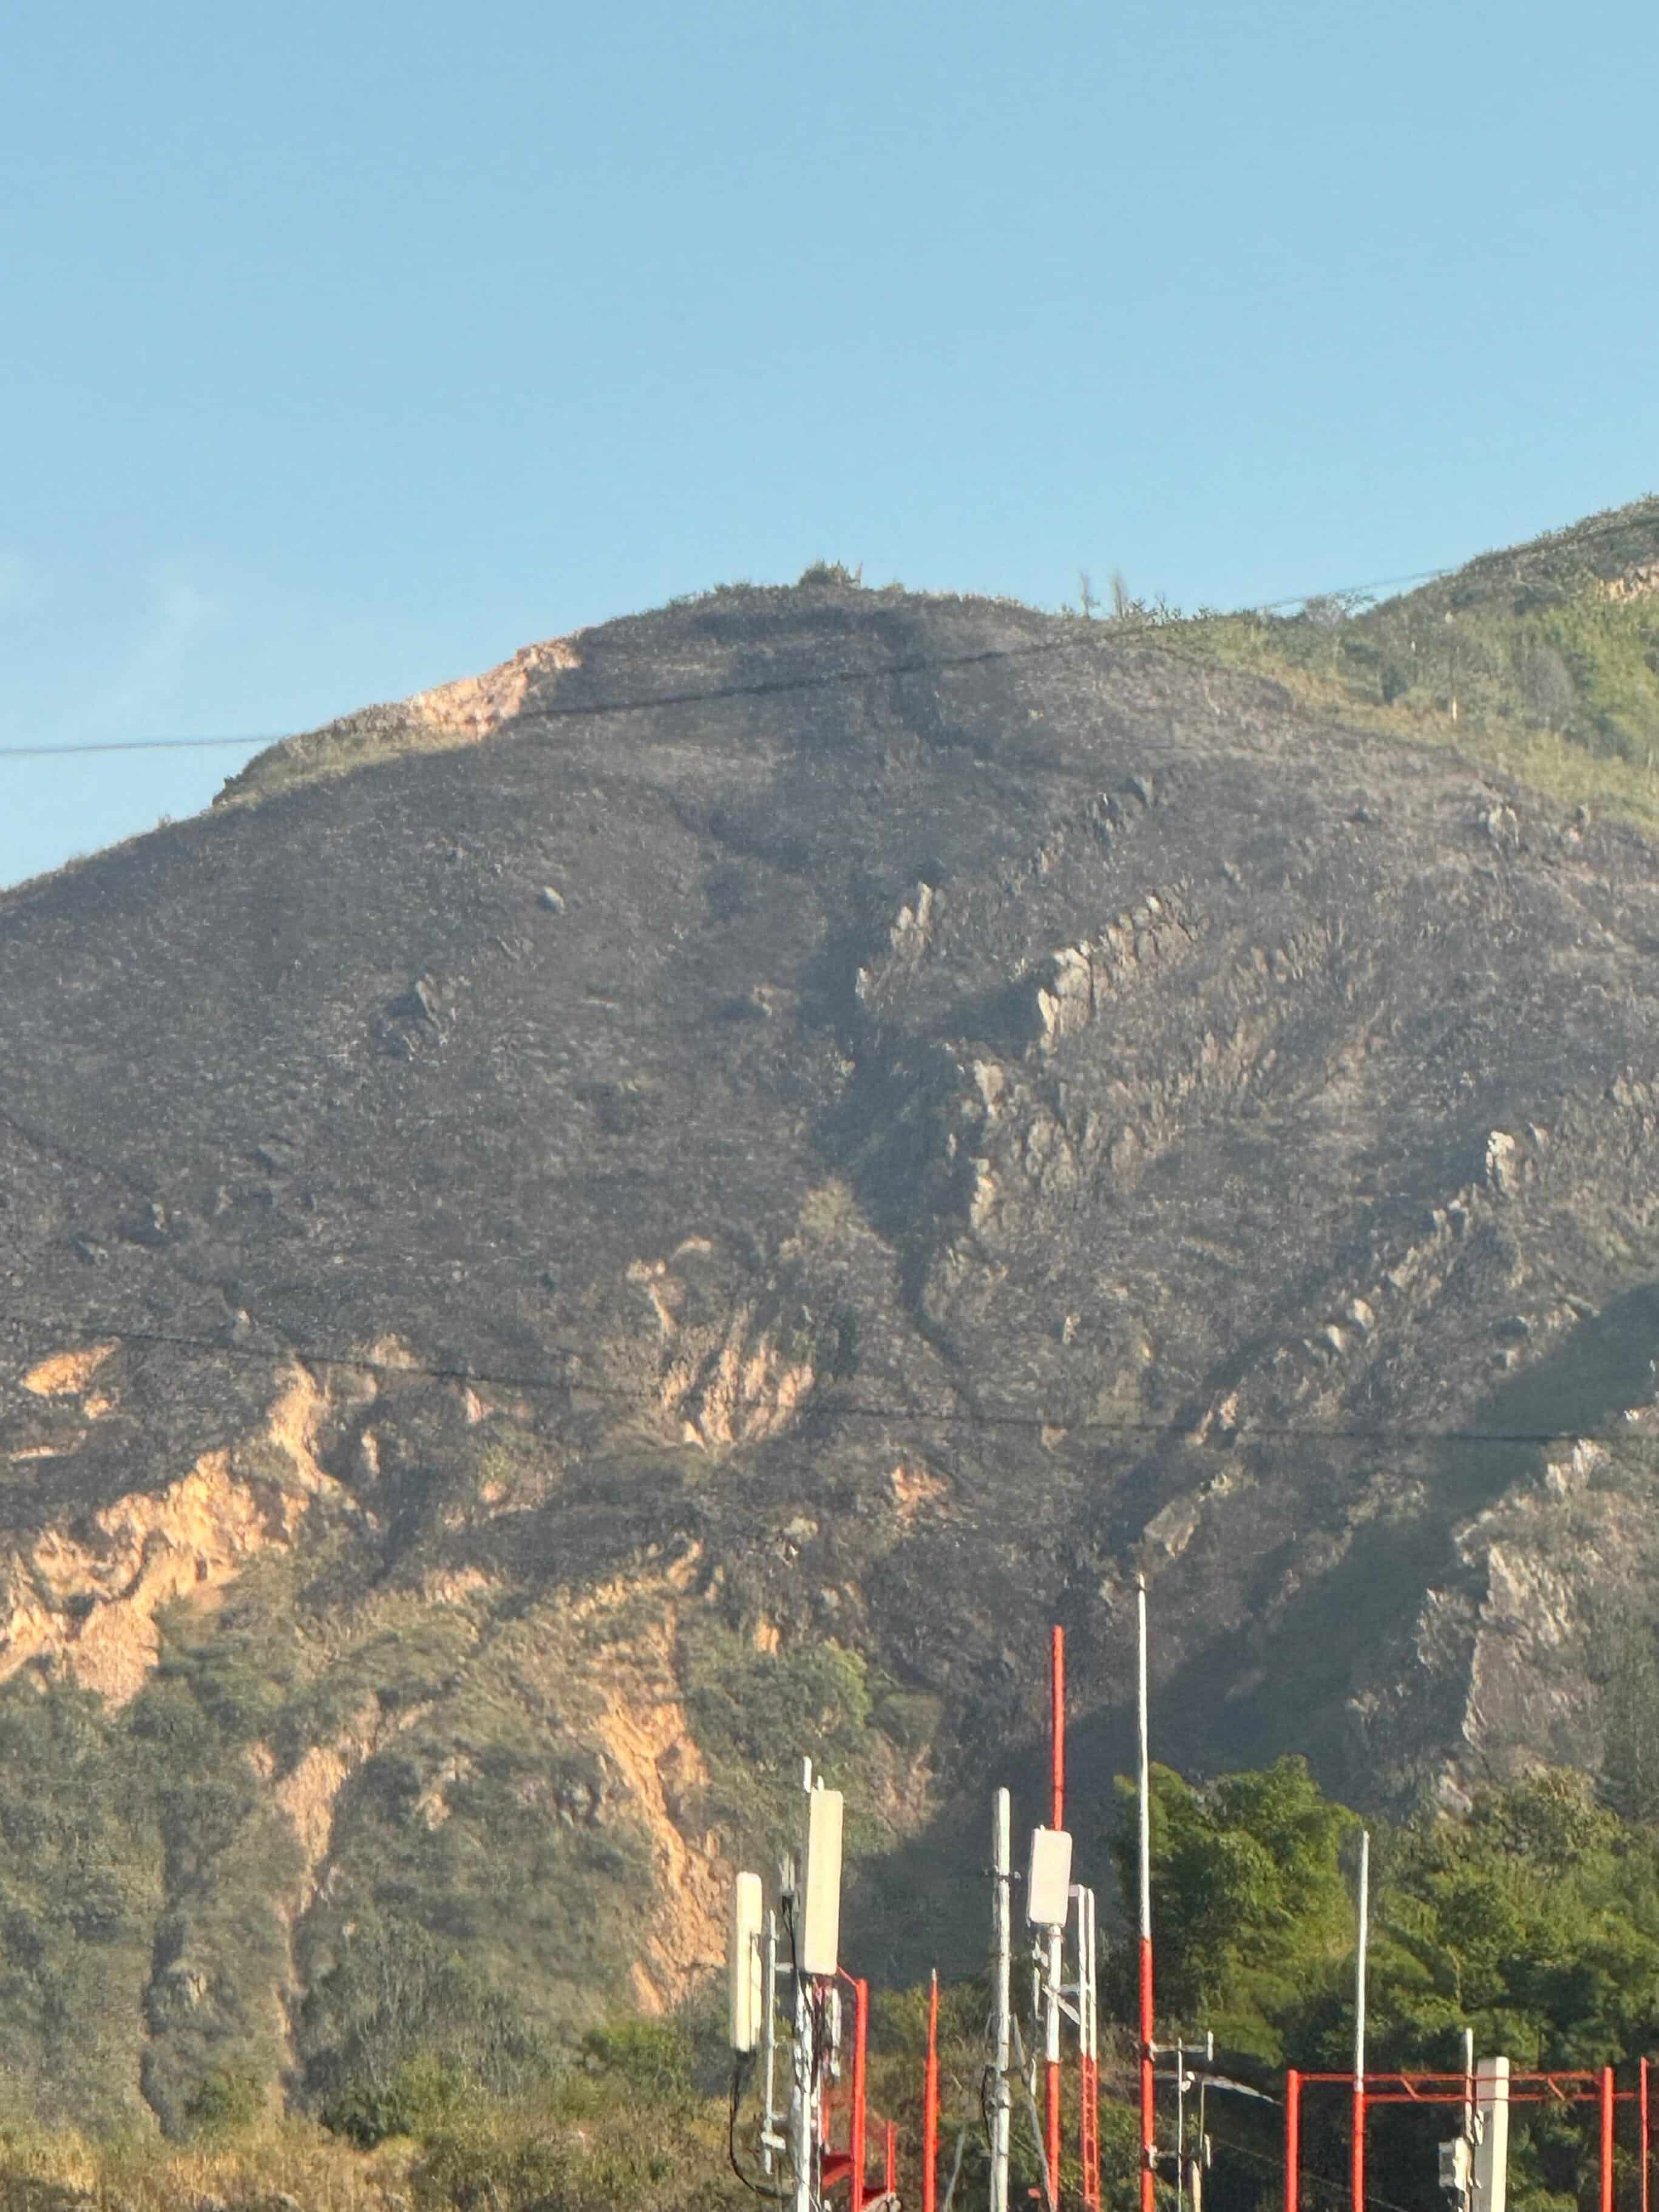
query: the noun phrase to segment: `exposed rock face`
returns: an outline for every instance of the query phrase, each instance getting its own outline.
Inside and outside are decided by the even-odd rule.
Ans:
[[[254,1443],[275,1457],[276,1472],[239,1473],[230,1451],[209,1449],[183,1476],[156,1491],[137,1490],[94,1510],[75,1530],[51,1524],[0,1565],[8,1591],[0,1620],[0,1681],[28,1664],[62,1664],[79,1683],[118,1705],[137,1694],[155,1666],[158,1647],[157,1616],[169,1602],[209,1595],[239,1576],[246,1562],[270,1546],[291,1547],[311,1498],[334,1486],[310,1452],[319,1395],[310,1374],[301,1369],[289,1377]],[[34,1395],[79,1397],[82,1417],[95,1420],[115,1410],[113,1401],[89,1395],[87,1388],[113,1346],[52,1354],[21,1377],[21,1389]],[[13,1455],[46,1468],[62,1455],[57,1447],[36,1445]]]
[[[990,1772],[1036,1730],[1043,1624],[1072,1629],[1080,1793],[1103,1803],[1120,1747],[1133,1573],[1153,1577],[1165,1750],[1197,1764],[1309,1748],[1331,1783],[1360,1796],[1467,1782],[1534,1754],[1595,1761],[1599,1722],[1586,1640],[1601,1608],[1645,1598],[1655,1486],[1638,1444],[1655,1396],[1659,867],[1650,849],[1458,763],[1300,719],[1274,689],[1015,609],[822,585],[728,595],[586,634],[398,711],[455,741],[180,824],[0,902],[0,1263],[6,1324],[7,1668],[61,1668],[142,1713],[163,1602],[191,1597],[197,1649],[253,1564],[295,1574],[292,1631],[320,1684],[245,1753],[271,1818],[288,1824],[288,1997],[320,1984],[388,1864],[460,1869],[465,1834],[537,1834],[606,1917],[634,1866],[656,1883],[658,1917],[595,1963],[570,1925],[530,1922],[534,2003],[550,2019],[675,1999],[714,1951],[725,1865],[765,1824],[732,1782],[748,1721],[720,1697],[732,1671],[855,1652],[875,1666],[869,1775],[889,1901],[905,1893],[908,1835],[954,1850]],[[311,739],[240,780],[245,800],[306,772]]]
[[[569,640],[551,640],[526,647],[504,663],[478,677],[463,678],[413,696],[404,704],[411,719],[435,730],[475,739],[483,738],[521,712],[533,680],[549,672],[579,666],[579,657]]]

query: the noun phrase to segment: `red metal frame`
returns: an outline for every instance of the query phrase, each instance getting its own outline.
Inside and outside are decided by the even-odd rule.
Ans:
[[[820,2167],[825,2192],[846,2180],[848,2190],[848,2212],[863,2212],[870,2186],[867,2168],[867,2051],[869,1986],[867,1980],[853,1977],[842,1968],[838,1977],[853,1990],[854,2003],[853,2067],[848,2102],[848,2144],[842,2153],[825,2152]],[[935,1974],[930,2003],[928,2072],[930,2079],[924,2107],[924,2203],[932,2208],[932,2181],[937,2160],[938,2079],[937,2064],[937,1978]],[[884,2131],[884,2189],[890,2196],[896,2188],[897,2130],[893,2120],[878,2120]],[[828,2139],[826,2097],[825,2143]]]
[[[1351,2122],[1350,2167],[1350,2197],[1352,2212],[1364,2212],[1365,2190],[1366,2117],[1368,2100],[1369,2074],[1355,2074],[1352,2078],[1352,2110]]]
[[[863,2212],[867,2181],[866,2160],[867,2123],[866,2095],[869,1983],[839,1969],[839,1978],[854,1991],[854,2008],[853,2068],[848,2103],[848,2142],[847,2150],[837,2154],[828,2150],[828,2097],[823,2098],[823,2142],[826,2147],[820,2168],[825,2191],[846,2180],[848,2186],[848,2212]]]
[[[1601,2212],[1613,2212],[1614,2166],[1614,2100],[1613,2070],[1610,2066],[1602,2069],[1600,2085],[1600,2166]]]
[[[1372,2105],[1464,2106],[1468,2095],[1468,2076],[1461,2073],[1370,2073],[1358,2078],[1351,2071],[1308,2072],[1289,2069],[1285,2076],[1284,2212],[1299,2212],[1301,2097],[1306,2086],[1349,2086],[1353,2100],[1350,2151],[1352,2212],[1364,2212],[1365,2115]],[[1648,2059],[1639,2060],[1637,2087],[1622,2092],[1616,2087],[1613,2068],[1512,2073],[1508,2082],[1509,2104],[1595,2104],[1599,2107],[1598,2192],[1601,2212],[1613,2212],[1616,2106],[1622,2101],[1638,2105],[1640,2134],[1640,2212],[1650,2212]]]
[[[1462,2072],[1370,2072],[1365,2075],[1367,2103],[1424,2104],[1462,2103],[1466,2094],[1466,2077]],[[1596,2100],[1603,2073],[1612,2069],[1561,2069],[1552,2071],[1516,2071],[1510,2076],[1510,2103],[1556,2102],[1567,2104]],[[1326,2072],[1300,2072],[1297,2077],[1302,2086],[1352,2083],[1351,2070]],[[1632,2101],[1637,2092],[1613,2090],[1615,2101]]]
[[[849,2135],[850,2172],[849,2181],[849,2212],[862,2212],[866,2184],[866,2162],[868,1984],[860,1978],[854,1982],[855,2014],[854,2059]]]
[[[1155,2087],[1153,2075],[1154,2010],[1152,1939],[1144,1937],[1139,1942],[1139,2034],[1140,2055],[1141,2167],[1140,2212],[1156,2212]]]
[[[1650,2212],[1650,2142],[1649,2094],[1649,2061],[1644,2055],[1638,2063],[1639,2167],[1640,2187],[1639,2212]]]
[[[1080,2149],[1084,2205],[1086,2212],[1101,2212],[1102,2200],[1098,2118],[1098,2059],[1085,2052],[1080,2061]]]
[[[1285,2212],[1298,2212],[1300,2170],[1300,2097],[1302,2076],[1298,2069],[1288,2069],[1285,2079],[1285,2185],[1284,2195]]]

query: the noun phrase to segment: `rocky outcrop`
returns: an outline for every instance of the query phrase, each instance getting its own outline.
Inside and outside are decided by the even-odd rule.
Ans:
[[[323,1398],[309,1373],[296,1368],[275,1398],[260,1428],[241,1450],[212,1449],[160,1490],[130,1492],[77,1522],[52,1526],[0,1564],[0,1681],[26,1665],[64,1666],[81,1684],[118,1705],[130,1700],[147,1680],[157,1658],[159,1613],[181,1598],[204,1599],[237,1578],[247,1561],[272,1547],[291,1549],[312,1499],[337,1487],[315,1461],[313,1448]],[[118,1410],[114,1401],[88,1396],[93,1378],[113,1347],[51,1354],[21,1377],[21,1388],[36,1395],[79,1395],[88,1420]]]
[[[478,676],[462,678],[411,696],[404,704],[411,719],[430,729],[476,743],[520,713],[534,680],[549,673],[580,667],[580,655],[573,640],[556,639],[524,647],[506,661]]]

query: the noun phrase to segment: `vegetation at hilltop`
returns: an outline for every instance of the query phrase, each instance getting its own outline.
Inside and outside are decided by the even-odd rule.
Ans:
[[[1627,818],[1650,834],[1659,828],[1659,498],[1648,498],[1508,551],[1494,552],[1405,595],[1375,602],[1361,592],[1316,596],[1290,612],[1202,611],[1191,616],[1119,593],[1117,610],[1100,628],[1148,635],[1158,645],[1277,680],[1309,710],[1423,742],[1452,744],[1568,804],[1587,804]]]

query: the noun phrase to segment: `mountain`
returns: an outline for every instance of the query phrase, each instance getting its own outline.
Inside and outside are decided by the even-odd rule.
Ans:
[[[986,1790],[1036,1777],[1048,1622],[1071,1633],[1076,1826],[1093,1858],[1123,1752],[1135,1575],[1152,1584],[1160,1755],[1199,1770],[1304,1749],[1329,1785],[1373,1802],[1463,1789],[1539,1757],[1599,1767],[1653,1608],[1659,859],[1640,836],[1447,749],[1331,717],[1180,635],[860,586],[827,568],[788,590],[735,587],[527,650],[499,670],[276,746],[214,809],[0,898],[0,1463],[6,1468],[0,1691],[0,2075],[20,2104],[84,2118],[153,2112],[176,2127],[240,2083],[327,2104],[434,2039],[487,2075],[600,2019],[694,1997],[718,1951],[728,1875],[788,1836],[799,1752],[848,1786],[859,1876],[847,1926],[872,1973],[978,1957]]]

